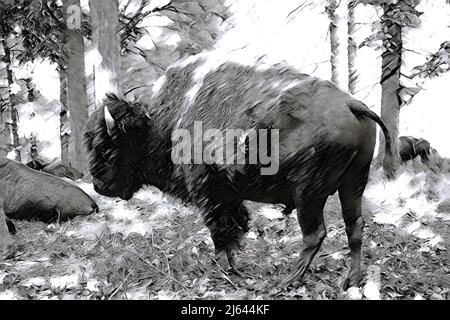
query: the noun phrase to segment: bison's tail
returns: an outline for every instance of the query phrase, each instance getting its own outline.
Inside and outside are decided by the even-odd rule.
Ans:
[[[348,106],[352,112],[356,117],[364,117],[369,118],[376,122],[381,128],[383,132],[385,139],[385,150],[386,154],[391,155],[393,154],[392,149],[391,137],[388,129],[382,119],[374,112],[369,109],[362,103],[358,101],[354,100],[348,104]]]

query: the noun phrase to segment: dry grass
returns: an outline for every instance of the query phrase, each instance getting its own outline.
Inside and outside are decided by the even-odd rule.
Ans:
[[[301,284],[296,289],[280,290],[277,286],[286,276],[298,257],[301,246],[301,237],[295,214],[287,218],[268,217],[260,212],[265,209],[257,204],[250,204],[253,217],[251,233],[243,242],[243,250],[237,254],[237,267],[243,276],[225,275],[213,264],[213,248],[208,231],[202,224],[197,214],[187,208],[154,197],[154,191],[145,190],[127,203],[95,196],[102,212],[87,218],[79,218],[57,226],[31,222],[16,222],[18,233],[13,237],[20,249],[15,258],[0,264],[0,298],[30,299],[275,299],[347,299],[348,295],[341,286],[348,272],[349,261],[347,243],[337,195],[331,197],[327,204],[325,216],[327,224],[328,236]],[[399,226],[375,223],[372,218],[373,203],[366,202],[364,216],[367,223],[363,246],[363,271],[376,265],[380,279],[378,287],[382,299],[411,299],[419,297],[427,299],[449,299],[448,237],[449,221],[438,216],[433,219],[427,216],[404,215]],[[417,237],[421,233],[407,231],[411,223],[418,222],[428,230],[442,237],[442,241],[435,243],[429,238]]]

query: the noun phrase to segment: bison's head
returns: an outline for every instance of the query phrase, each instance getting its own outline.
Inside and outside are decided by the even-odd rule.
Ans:
[[[103,106],[92,115],[87,124],[85,139],[90,158],[89,164],[95,190],[99,193],[106,196],[117,196],[126,200],[130,199],[143,183],[144,169],[143,165],[144,160],[146,139],[149,133],[149,122],[147,109],[143,106],[120,99],[114,95],[109,94],[105,100]]]

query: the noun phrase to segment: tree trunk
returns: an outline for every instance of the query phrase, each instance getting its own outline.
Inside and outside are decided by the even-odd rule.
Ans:
[[[101,62],[95,66],[95,78],[99,83],[94,83],[96,96],[96,105],[103,100],[107,92],[112,92],[121,96],[121,56],[120,37],[118,32],[119,28],[119,19],[118,0],[105,0],[101,1],[95,0],[89,0],[90,12],[92,28],[92,38],[97,50],[101,57]]]
[[[338,84],[338,66],[339,44],[339,40],[337,26],[338,22],[338,18],[336,14],[337,4],[336,0],[329,0],[328,5],[326,9],[330,21],[329,28],[330,40],[331,54],[330,58],[331,68],[331,81]]]
[[[12,136],[10,148],[15,150],[15,159],[20,162],[21,160],[20,145],[18,133],[17,118],[16,103],[16,98],[14,93],[12,93],[13,77],[11,62],[11,52],[6,39],[3,39],[2,42],[4,53],[4,61],[6,65],[7,80],[8,84],[9,100],[9,104],[8,108],[10,115],[10,119],[5,122],[6,127],[9,127],[9,131]]]
[[[32,132],[30,139],[31,148],[30,149],[30,156],[32,161],[33,161],[37,160],[39,155],[38,154],[37,138]]]
[[[348,30],[347,44],[348,62],[348,89],[351,94],[355,94],[356,90],[356,86],[358,78],[355,64],[356,54],[357,47],[354,39],[353,38],[356,30],[354,18],[355,0],[348,0],[348,18],[347,22]]]
[[[66,55],[67,91],[67,109],[69,112],[70,129],[69,157],[71,166],[81,172],[86,174],[87,168],[87,152],[85,148],[83,138],[85,126],[88,117],[87,104],[84,47],[83,37],[80,30],[68,25],[66,29],[64,51]],[[67,16],[69,6],[78,6],[80,9],[80,0],[64,0],[63,10]],[[65,16],[67,22],[69,17]]]
[[[378,156],[378,161],[383,164],[383,167],[388,177],[394,177],[399,165],[399,155],[398,144],[400,103],[400,99],[398,93],[401,87],[400,78],[400,73],[402,58],[402,28],[400,24],[395,23],[390,19],[385,18],[392,15],[392,11],[396,8],[395,4],[383,5],[384,13],[382,19],[382,26],[386,36],[384,42],[384,51],[382,54],[382,74],[380,83],[382,87],[381,110],[381,118],[385,123],[390,132],[392,144],[392,155],[385,154],[384,147],[385,140],[383,134],[380,132],[380,144]]]
[[[70,130],[70,125],[68,117],[67,100],[67,76],[65,68],[61,63],[58,69],[60,81],[60,133],[61,155],[61,163],[66,166],[70,166],[69,152]]]

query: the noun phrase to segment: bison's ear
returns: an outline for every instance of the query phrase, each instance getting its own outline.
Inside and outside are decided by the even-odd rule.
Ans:
[[[110,113],[107,106],[105,104],[104,109],[104,116],[107,129],[107,132],[109,136],[112,136],[115,125],[115,121],[111,114]]]

